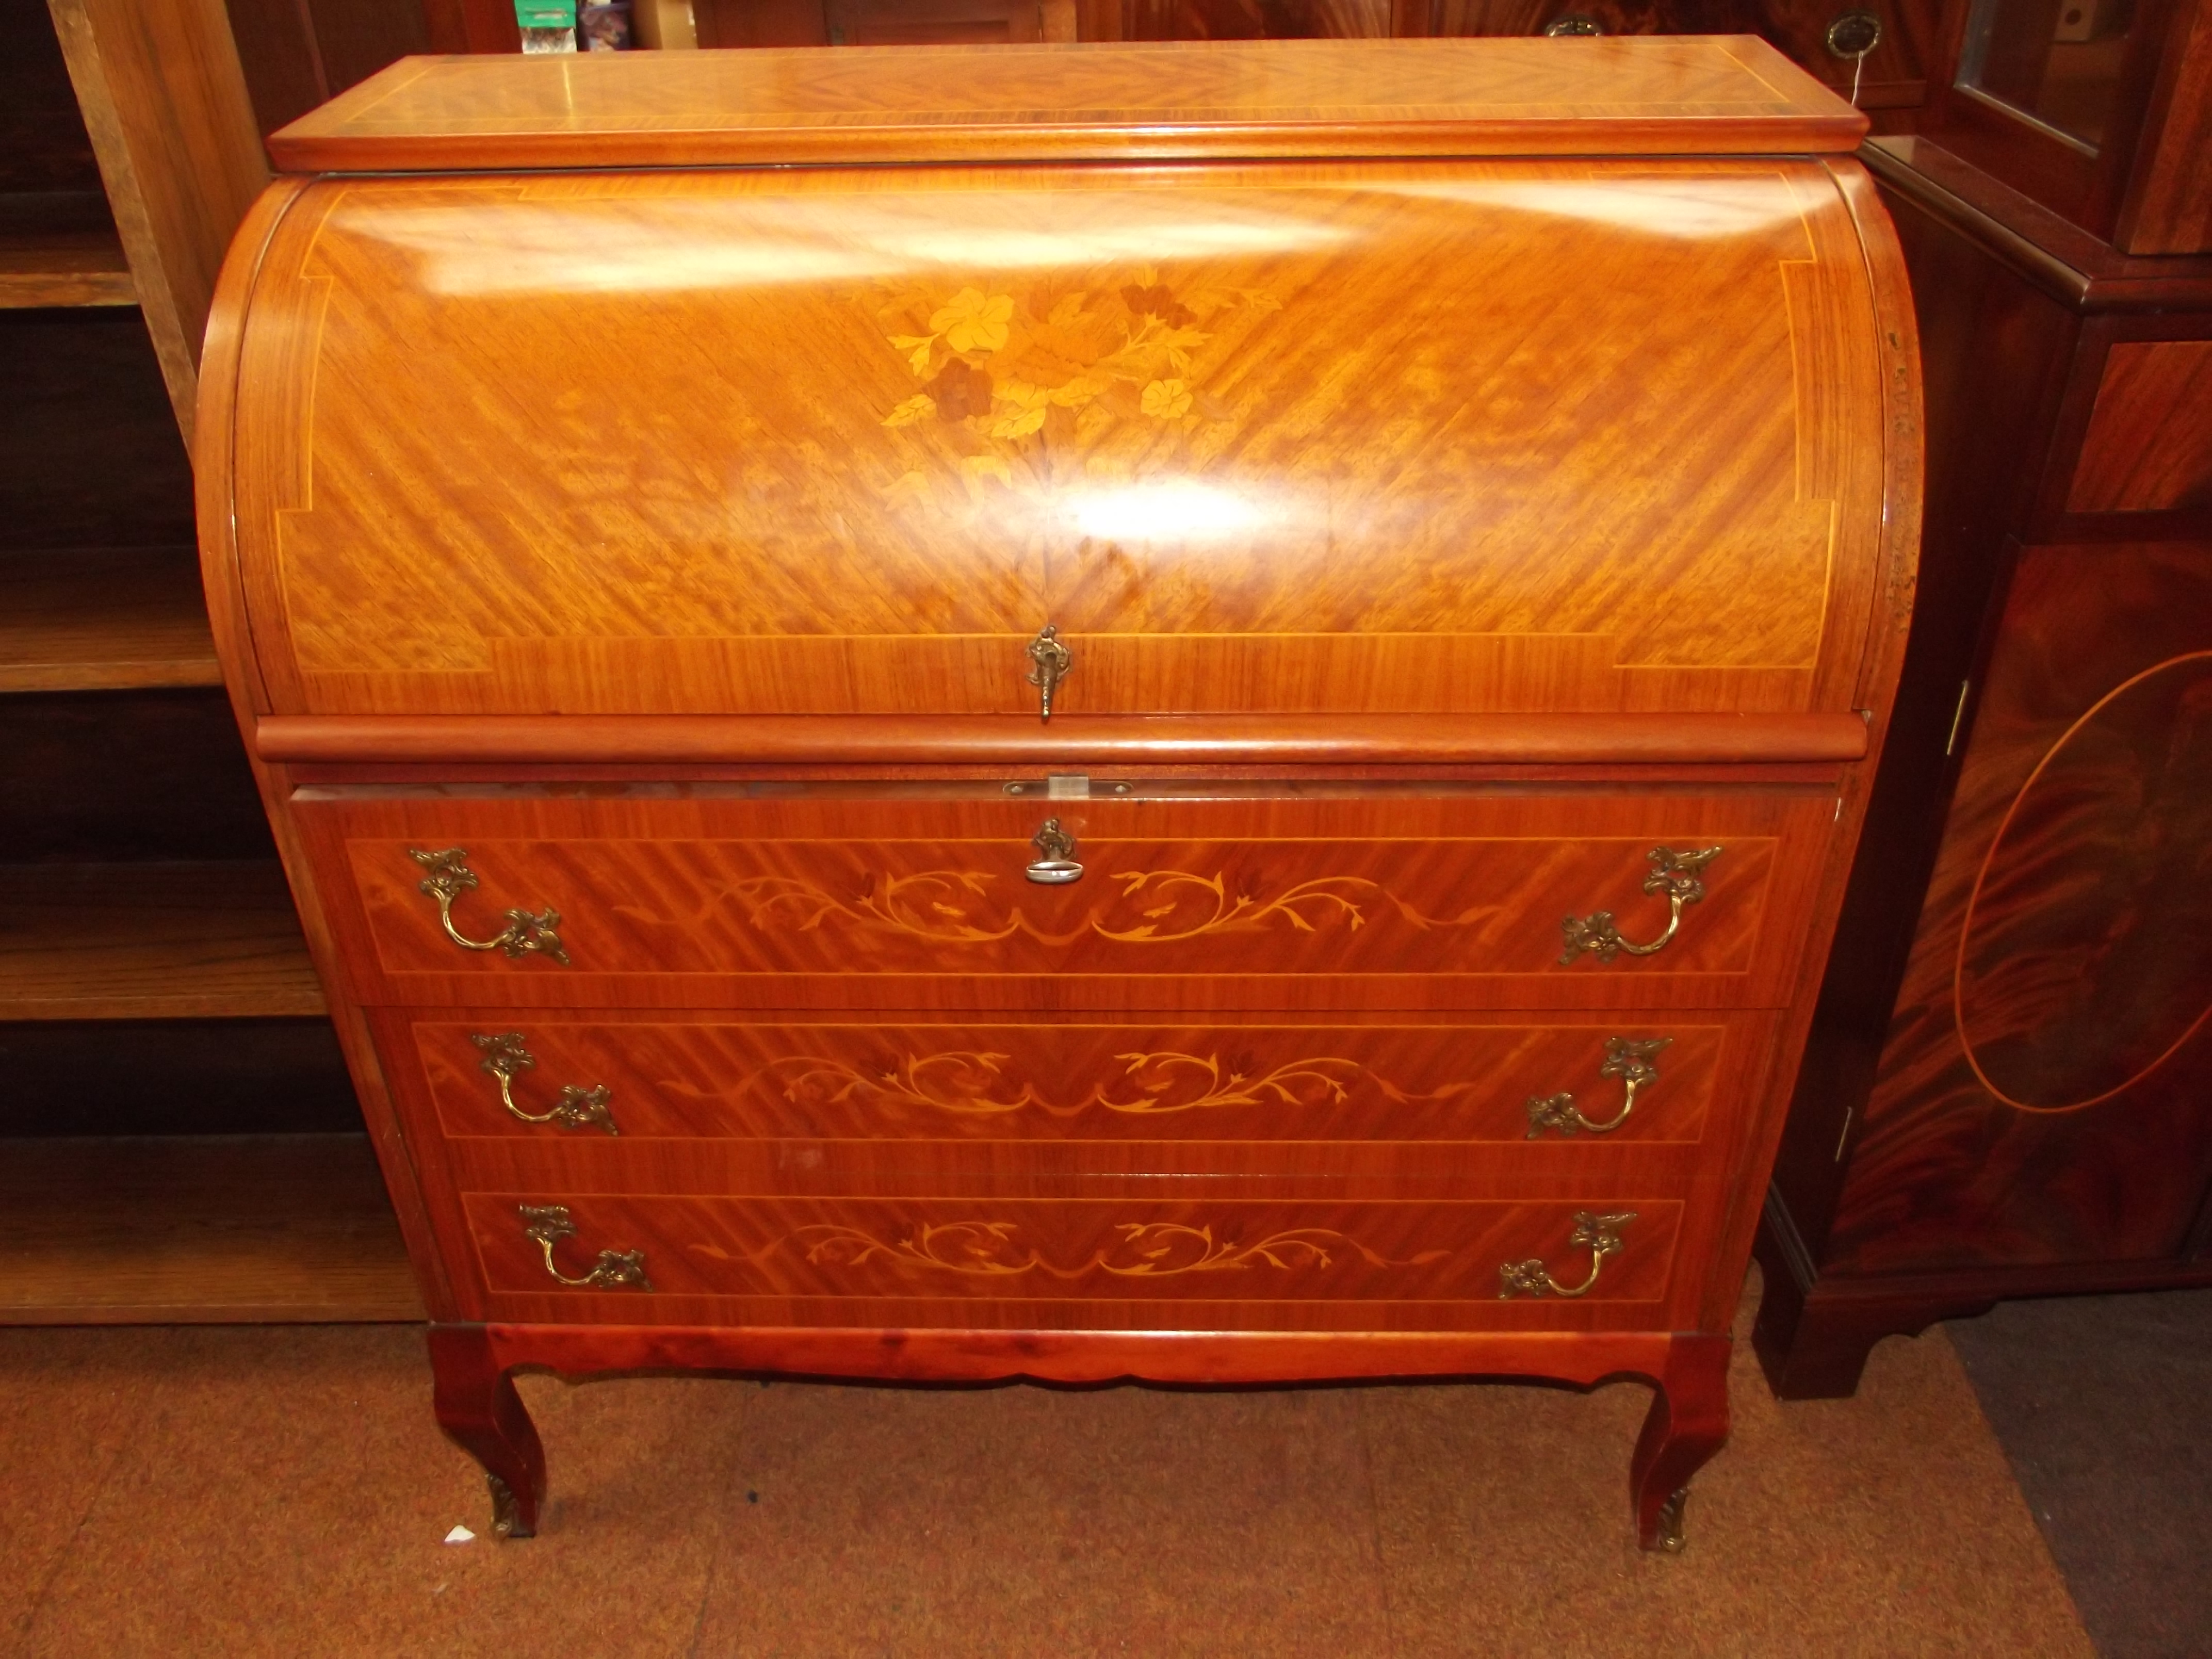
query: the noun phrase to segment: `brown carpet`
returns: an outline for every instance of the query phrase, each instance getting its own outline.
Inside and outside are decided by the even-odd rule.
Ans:
[[[1855,1400],[1779,1407],[1739,1351],[1735,1443],[1698,1480],[1683,1557],[1643,1557],[1630,1540],[1625,1471],[1648,1390],[1624,1382],[1589,1394],[1517,1385],[1391,1387],[1210,1394],[1142,1389],[932,1391],[690,1379],[523,1382],[546,1440],[556,1491],[546,1532],[531,1543],[441,1543],[453,1523],[487,1526],[482,1480],[434,1431],[420,1334],[409,1328],[7,1329],[0,1346],[0,1644],[21,1655],[468,1655],[568,1659],[602,1655],[1750,1655],[2089,1654],[2071,1601],[1946,1340],[1881,1344]]]

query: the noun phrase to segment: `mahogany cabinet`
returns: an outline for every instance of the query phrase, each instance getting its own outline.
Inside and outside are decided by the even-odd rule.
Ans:
[[[1955,159],[2021,193],[2127,256],[2186,255],[2212,249],[2212,6],[2204,0],[2136,0],[2126,5],[2051,3],[2050,0],[1948,0],[1927,106],[1918,128]]]
[[[2188,91],[2212,73],[2203,6],[2191,17],[2136,8],[2173,54],[2138,67],[2169,93],[2140,131],[2111,129],[2121,155],[2075,155],[2100,198],[2039,168],[2051,134],[2021,120],[2010,153],[1984,100],[1975,137],[1878,141],[1865,153],[1900,231],[1928,361],[1929,507],[1922,588],[1899,706],[1778,1165],[1760,1245],[1767,1288],[1756,1340],[1773,1385],[1793,1398],[1850,1393],[1872,1341],[2014,1297],[2212,1282],[2212,1103],[2202,1084],[2212,1042],[2212,180],[2204,101]],[[1972,152],[2044,193],[2039,201],[1963,157]]]
[[[1640,1540],[1679,1546],[1687,1480],[1725,1438],[1727,1333],[1899,661],[1912,598],[1920,453],[1917,347],[1893,234],[1853,149],[1864,119],[1753,39],[669,53],[406,61],[274,137],[280,177],[233,247],[213,326],[198,456],[203,555],[228,681],[430,1310],[439,1420],[488,1470],[501,1531],[533,1528],[545,1468],[507,1372],[665,1366],[889,1378],[1273,1382],[1384,1376],[1644,1376],[1660,1386],[1631,1474]]]

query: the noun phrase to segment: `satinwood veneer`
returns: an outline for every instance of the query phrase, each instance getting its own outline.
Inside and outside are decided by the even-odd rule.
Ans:
[[[1863,119],[1753,40],[1658,40],[679,56],[564,65],[489,59],[403,63],[271,141],[286,167],[234,250],[212,327],[199,458],[205,568],[224,665],[431,1310],[439,1419],[490,1472],[504,1532],[535,1528],[545,1464],[507,1374],[665,1367],[927,1380],[1273,1382],[1386,1376],[1646,1376],[1662,1389],[1632,1465],[1638,1536],[1678,1546],[1683,1489],[1726,1436],[1726,1334],[1911,612],[1918,493],[1917,349],[1890,227],[1849,149]]]

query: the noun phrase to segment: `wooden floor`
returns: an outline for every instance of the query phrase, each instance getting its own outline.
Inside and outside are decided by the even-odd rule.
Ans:
[[[318,1135],[0,1140],[0,1324],[421,1320],[424,1314],[366,1135]]]

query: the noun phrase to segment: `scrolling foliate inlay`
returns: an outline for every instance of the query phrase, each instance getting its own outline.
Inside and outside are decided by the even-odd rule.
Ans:
[[[1116,1054],[1125,1069],[1120,1079],[1092,1085],[1082,1099],[1065,1103],[1048,1099],[1033,1084],[1006,1079],[1002,1071],[1011,1055],[979,1051],[952,1051],[921,1056],[904,1055],[894,1066],[863,1066],[822,1056],[795,1056],[775,1062],[761,1074],[781,1079],[783,1097],[795,1103],[842,1103],[854,1101],[922,1107],[969,1116],[1001,1116],[1032,1109],[1067,1120],[1097,1110],[1129,1115],[1170,1115],[1184,1112],[1243,1108],[1325,1109],[1348,1103],[1353,1089],[1364,1082],[1393,1103],[1411,1103],[1449,1100],[1476,1087],[1473,1083],[1453,1084],[1430,1092],[1406,1091],[1355,1060],[1328,1056],[1301,1058],[1261,1072],[1251,1056],[1198,1055],[1170,1051]]]
[[[1216,933],[1261,931],[1279,921],[1299,932],[1316,933],[1317,923],[1340,922],[1352,930],[1362,927],[1367,919],[1363,908],[1348,894],[1372,895],[1376,900],[1393,904],[1407,919],[1424,927],[1439,925],[1393,897],[1377,884],[1364,878],[1326,877],[1305,880],[1271,899],[1250,893],[1231,894],[1224,878],[1172,871],[1118,872],[1114,878],[1123,884],[1122,900],[1133,902],[1145,896],[1161,901],[1144,909],[1136,926],[1115,930],[1094,918],[1092,930],[1116,942],[1158,942],[1193,939]],[[1182,914],[1186,897],[1211,910],[1200,915]]]
[[[1216,1237],[1212,1226],[1156,1222],[1118,1224],[1115,1241],[1074,1265],[1058,1265],[1021,1239],[1019,1224],[1007,1221],[963,1221],[919,1224],[903,1236],[885,1239],[848,1224],[822,1224],[803,1227],[741,1258],[756,1267],[786,1248],[795,1249],[811,1265],[856,1267],[877,1261],[904,1270],[945,1272],[969,1277],[1011,1278],[1036,1273],[1069,1282],[1098,1273],[1121,1278],[1160,1278],[1264,1267],[1281,1271],[1325,1270],[1338,1260],[1355,1258],[1373,1267],[1426,1267],[1447,1259],[1452,1251],[1432,1249],[1395,1261],[1334,1230],[1314,1227],[1285,1230],[1249,1243]],[[723,1261],[739,1258],[715,1245],[689,1246],[695,1253]]]
[[[1176,871],[1120,872],[1111,877],[1121,888],[1065,932],[1049,932],[1037,927],[1018,905],[997,914],[991,906],[994,872],[939,870],[880,880],[871,875],[860,893],[846,898],[798,877],[767,876],[738,881],[727,890],[747,908],[747,920],[755,928],[813,931],[833,921],[870,932],[894,933],[938,944],[988,944],[1023,933],[1044,944],[1066,945],[1090,934],[1121,944],[1168,944],[1217,934],[1266,932],[1279,927],[1311,934],[1334,925],[1355,931],[1370,921],[1370,908],[1388,908],[1419,930],[1461,926],[1488,918],[1492,907],[1478,906],[1456,917],[1429,917],[1369,878],[1352,876],[1310,878],[1275,895],[1232,890],[1229,877]]]
[[[819,1105],[864,1101],[869,1103],[919,1106],[968,1116],[999,1116],[1037,1108],[1057,1115],[1073,1115],[1048,1103],[1027,1082],[1016,1086],[1000,1076],[1008,1055],[979,1051],[951,1051],[921,1056],[906,1055],[892,1066],[860,1066],[825,1056],[793,1056],[772,1063],[746,1085],[769,1077],[782,1080],[781,1095],[793,1103]]]
[[[995,942],[1024,931],[1042,938],[1017,907],[1001,923],[972,920],[969,904],[988,898],[993,873],[976,871],[932,871],[878,882],[871,876],[864,892],[845,900],[816,884],[792,877],[754,877],[732,884],[730,893],[747,907],[750,924],[764,931],[784,926],[803,932],[815,931],[833,920],[870,931],[896,933],[935,943],[975,944]]]
[[[955,483],[944,471],[945,452],[936,445],[905,444],[907,467],[885,492],[893,499],[930,498],[947,483],[973,497],[988,478],[1017,493],[1035,493],[1046,483],[1032,468],[1038,449],[1051,440],[1088,452],[1108,428],[1133,421],[1182,436],[1209,423],[1231,429],[1237,411],[1205,390],[1203,354],[1216,335],[1210,324],[1235,313],[1265,313],[1280,309],[1280,301],[1261,290],[1196,289],[1179,294],[1147,265],[1094,288],[1016,294],[968,285],[948,296],[906,294],[882,309],[885,341],[906,362],[918,388],[882,416],[882,426],[895,432],[927,426],[962,452]]]

